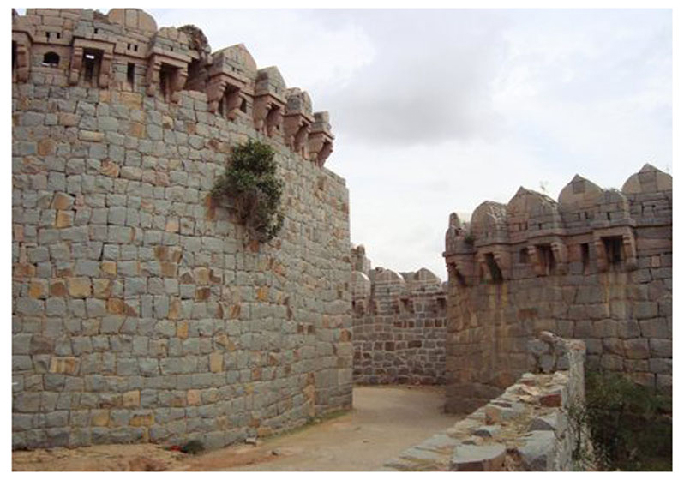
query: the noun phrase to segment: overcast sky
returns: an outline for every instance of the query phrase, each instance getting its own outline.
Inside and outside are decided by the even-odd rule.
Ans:
[[[277,64],[288,86],[298,86],[310,92],[315,110],[329,110],[336,139],[335,150],[325,166],[345,177],[350,191],[352,242],[364,244],[373,265],[406,272],[425,266],[446,279],[445,267],[441,256],[449,212],[470,212],[486,199],[507,203],[520,186],[546,191],[554,199],[577,172],[603,187],[620,188],[627,177],[649,162],[663,170],[672,171],[672,44],[671,13],[667,10],[335,10],[319,11],[297,10],[150,10],[159,26],[197,25],[204,31],[213,50],[244,42],[260,68]]]

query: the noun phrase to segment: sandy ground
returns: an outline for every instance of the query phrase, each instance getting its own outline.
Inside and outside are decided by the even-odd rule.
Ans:
[[[199,471],[222,470],[273,471],[362,471],[381,470],[384,462],[398,455],[401,451],[454,424],[461,417],[445,415],[442,411],[444,392],[441,388],[385,386],[381,387],[357,387],[354,391],[354,408],[351,412],[296,431],[260,441],[257,446],[232,446],[195,456],[168,451],[157,445],[114,445],[69,449],[59,448],[33,451],[13,452],[13,470],[50,470],[54,471],[93,470],[192,470]]]

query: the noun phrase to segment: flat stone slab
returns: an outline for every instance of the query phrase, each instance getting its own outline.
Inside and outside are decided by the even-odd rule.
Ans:
[[[417,447],[411,447],[400,454],[400,459],[434,460],[439,460],[443,457],[439,453]]]
[[[415,447],[426,450],[441,451],[445,451],[446,448],[450,451],[455,447],[460,444],[460,440],[454,438],[444,434],[439,434],[431,437]]]
[[[455,448],[452,457],[450,464],[450,470],[455,471],[498,471],[502,469],[506,455],[506,447],[498,443],[478,446],[466,445],[461,445]]]

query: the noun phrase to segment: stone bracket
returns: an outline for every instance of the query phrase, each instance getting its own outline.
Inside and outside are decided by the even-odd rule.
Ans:
[[[282,113],[285,106],[284,102],[270,94],[256,96],[254,104],[254,115],[255,129],[260,132],[265,134],[270,137],[273,136],[276,130],[280,129],[283,119]]]
[[[245,90],[248,82],[235,76],[222,72],[211,76],[207,88],[208,110],[215,114],[219,109],[220,102],[226,97],[225,112],[228,119],[235,119],[241,103],[241,95]]]
[[[311,125],[311,121],[301,114],[295,114],[293,115],[285,115],[284,120],[285,142],[294,153],[300,154],[303,158],[307,159],[309,155],[308,142]]]

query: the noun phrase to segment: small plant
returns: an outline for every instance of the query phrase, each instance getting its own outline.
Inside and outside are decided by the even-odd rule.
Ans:
[[[246,226],[250,235],[261,243],[269,242],[277,235],[283,226],[284,216],[279,207],[284,186],[284,182],[276,176],[277,171],[273,148],[258,141],[250,140],[246,143],[233,148],[229,165],[223,175],[218,178],[211,192],[213,198],[220,201],[226,200],[236,209],[239,222]]]
[[[475,241],[475,237],[470,233],[469,233],[465,236],[464,240],[465,244],[470,245],[468,246],[473,246],[473,245]]]

